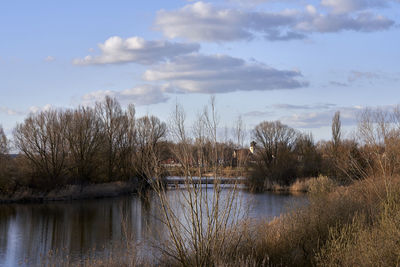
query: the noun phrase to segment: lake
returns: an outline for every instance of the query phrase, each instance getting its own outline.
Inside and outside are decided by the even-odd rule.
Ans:
[[[0,266],[33,266],[41,264],[53,255],[57,254],[61,258],[69,257],[73,261],[88,258],[99,257],[112,251],[111,247],[122,247],[118,251],[124,251],[126,238],[142,244],[150,250],[150,241],[159,240],[165,233],[166,229],[160,219],[159,202],[155,192],[150,192],[145,196],[132,195],[113,198],[97,199],[63,202],[53,202],[42,204],[0,204]],[[307,202],[305,195],[294,195],[270,193],[254,194],[243,190],[239,190],[238,195],[241,205],[246,208],[246,213],[250,218],[263,219],[270,219],[285,212],[296,203],[302,205]],[[172,200],[181,195],[182,189],[172,189],[167,192],[168,198]],[[205,185],[207,192],[212,195],[212,185]]]

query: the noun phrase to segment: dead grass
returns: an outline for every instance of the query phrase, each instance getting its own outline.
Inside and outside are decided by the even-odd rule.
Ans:
[[[276,183],[266,183],[263,188],[267,191],[278,192],[295,193],[299,192],[300,193],[306,193],[310,191],[312,187],[314,187],[322,184],[321,181],[325,179],[328,183],[329,181],[329,186],[335,186],[335,185],[334,181],[330,179],[325,176],[321,176],[317,177],[314,177],[298,179],[293,183],[291,185],[287,186],[280,185]]]
[[[316,261],[318,266],[400,266],[400,186],[398,181],[390,181],[390,187],[385,186],[385,190],[380,190],[376,192],[380,194],[376,207],[377,211],[375,216],[368,218],[365,213],[358,214],[354,217],[352,222],[341,227],[331,227],[330,232],[329,239],[316,256]],[[376,186],[376,182],[372,181]]]
[[[254,222],[247,225],[239,247],[231,249],[236,253],[231,253],[229,257],[219,259],[218,262],[222,262],[221,266],[241,266],[240,262],[248,266],[372,266],[398,266],[400,251],[400,201],[393,196],[400,196],[400,179],[394,178],[389,181],[367,179],[346,187],[337,186],[325,177],[320,177],[309,182],[309,205],[281,216],[270,222]],[[397,199],[389,204],[385,204],[390,198]],[[355,264],[360,261],[360,265]]]

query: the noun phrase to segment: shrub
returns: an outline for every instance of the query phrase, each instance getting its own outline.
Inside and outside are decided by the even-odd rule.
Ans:
[[[369,221],[363,213],[354,217],[352,222],[341,227],[331,227],[329,238],[325,245],[316,256],[317,265],[322,266],[399,266],[400,262],[400,201],[399,196],[400,190],[397,182],[397,184],[387,189],[385,196],[379,202],[379,213]]]

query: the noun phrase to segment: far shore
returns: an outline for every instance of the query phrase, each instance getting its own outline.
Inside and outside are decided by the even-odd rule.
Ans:
[[[67,185],[59,189],[54,189],[48,192],[42,192],[36,191],[30,188],[21,188],[9,195],[0,195],[0,204],[11,203],[38,203],[50,201],[63,201],[84,199],[99,198],[114,197],[127,194],[138,193],[138,188],[137,183],[117,181],[115,182],[103,183],[99,184],[77,185]]]
[[[66,185],[61,188],[51,190],[47,192],[43,192],[26,187],[20,188],[13,193],[8,195],[0,194],[0,204],[15,203],[38,203],[56,201],[65,201],[87,199],[115,197],[130,194],[137,193],[140,191],[137,184],[133,182],[118,181],[106,183],[81,185]],[[265,184],[263,190],[259,190],[258,192],[266,192],[292,194],[299,194],[308,193],[310,184],[316,179],[314,178],[297,180],[292,184],[287,186],[283,186],[273,183]],[[232,183],[232,177],[224,177],[223,183]],[[241,181],[242,185],[247,183],[245,181]],[[211,175],[207,175],[209,178]]]

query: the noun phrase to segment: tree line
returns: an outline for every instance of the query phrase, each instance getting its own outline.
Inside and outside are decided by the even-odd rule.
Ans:
[[[47,190],[67,184],[78,184],[107,182],[133,179],[142,186],[146,186],[146,178],[147,169],[156,169],[162,157],[163,141],[166,137],[167,125],[154,116],[146,116],[139,118],[135,118],[135,109],[132,104],[124,111],[115,99],[108,97],[103,102],[99,102],[93,107],[79,107],[75,109],[61,110],[49,110],[29,115],[24,122],[17,125],[13,132],[14,146],[20,153],[14,160],[6,157],[7,149],[3,149],[2,154],[7,163],[2,165],[1,174],[3,188],[7,185],[11,191],[12,187],[25,186]],[[1,133],[2,147],[8,148],[4,133]],[[149,155],[150,151],[157,156],[158,161],[154,161]]]
[[[252,154],[244,143],[246,132],[243,120],[239,116],[230,137],[221,138],[218,131],[220,123],[214,97],[188,128],[185,110],[177,104],[167,124],[154,116],[144,116],[136,119],[135,108],[131,104],[124,110],[115,98],[106,97],[104,101],[98,102],[92,107],[80,107],[73,109],[60,110],[54,109],[29,114],[27,118],[14,129],[12,142],[8,139],[0,126],[0,192],[13,192],[19,187],[23,186],[41,190],[48,190],[70,184],[82,184],[118,181],[133,181],[141,188],[146,188],[154,177],[168,176],[169,166],[173,165],[179,169],[180,176],[201,176],[206,172],[212,172],[216,177],[224,168],[239,169],[246,174],[250,187],[255,190],[263,190],[268,183],[276,183],[282,185],[289,185],[297,179],[325,175],[343,183],[373,175],[394,175],[400,173],[400,108],[395,106],[392,110],[366,109],[359,114],[357,132],[350,138],[343,138],[340,113],[335,113],[332,122],[332,140],[315,142],[311,134],[301,132],[277,121],[263,121],[252,129],[250,138],[255,142],[255,150]],[[11,144],[19,153],[15,158],[9,155]]]
[[[289,185],[299,178],[314,177],[320,175],[328,176],[341,184],[347,184],[367,177],[384,178],[400,174],[400,106],[396,106],[390,109],[375,109],[367,108],[360,111],[357,115],[357,127],[355,133],[344,139],[341,127],[340,111],[336,112],[332,119],[332,140],[314,142],[312,135],[302,133],[278,121],[270,122],[266,121],[259,124],[252,131],[253,138],[257,143],[258,148],[253,158],[249,163],[250,168],[249,175],[250,185],[256,190],[263,190],[268,183],[276,183],[280,185]]]

